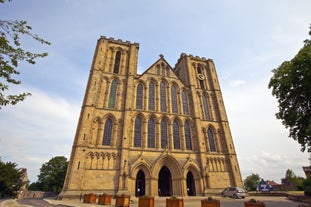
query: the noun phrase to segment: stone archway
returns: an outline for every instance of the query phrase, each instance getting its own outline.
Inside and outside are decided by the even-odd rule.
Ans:
[[[142,170],[138,170],[140,171],[138,172],[136,177],[135,192],[135,196],[138,197],[145,195],[145,175],[143,171]]]
[[[159,173],[158,180],[158,196],[171,196],[172,194],[172,177],[169,169],[165,166],[163,166],[160,171]]]
[[[195,196],[196,194],[195,181],[192,173],[189,171],[187,174],[186,182],[187,184],[187,192],[188,196]]]
[[[186,194],[186,190],[184,184],[184,179],[181,168],[177,160],[173,157],[169,155],[166,155],[159,157],[152,169],[152,175],[154,179],[152,181],[151,192],[153,195],[157,195],[161,196],[170,195],[183,196]],[[159,192],[159,190],[162,191],[166,191],[164,192]]]

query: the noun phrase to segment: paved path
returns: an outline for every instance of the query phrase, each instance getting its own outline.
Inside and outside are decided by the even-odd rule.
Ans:
[[[261,200],[261,201],[265,202],[267,207],[297,207],[302,203],[291,201],[284,197],[259,197],[255,196],[254,198],[257,200]],[[99,207],[102,205],[90,204],[85,204],[78,200],[54,200],[48,199],[48,201],[54,204],[60,204],[69,206],[82,207]],[[251,197],[249,197],[245,199],[236,199],[217,197],[212,197],[220,200],[221,206],[222,207],[242,207],[244,206],[243,202],[248,199]],[[188,198],[184,198],[184,207],[200,207],[201,205],[201,201],[202,199],[206,199],[206,197],[186,197]],[[155,200],[155,207],[166,207],[166,198],[164,197],[156,197]],[[131,198],[132,202],[133,201],[130,205],[130,207],[138,207],[138,199],[136,198]],[[114,207],[115,201],[116,200],[112,199],[112,203]],[[105,205],[105,207],[108,207],[108,205]]]
[[[297,207],[302,203],[291,201],[284,197],[260,197],[254,196],[255,199],[265,202],[267,207]],[[79,207],[100,207],[103,205],[91,204],[87,204],[82,202],[78,200],[66,200],[68,199],[61,200],[57,200],[50,198],[44,200],[50,203],[62,206]],[[243,202],[251,197],[249,197],[246,199],[235,199],[218,197],[214,197],[215,199],[219,199],[222,207],[244,207]],[[31,199],[27,200],[31,203],[26,204],[19,204],[19,200],[9,199],[11,200],[4,200],[0,201],[0,207],[32,207],[31,202]],[[201,207],[201,200],[207,197],[185,197],[184,200],[184,207]],[[155,197],[155,207],[166,207],[166,197]],[[138,198],[132,198],[132,202],[129,207],[138,207]],[[115,207],[115,199],[112,199],[112,206],[104,205],[104,207]],[[42,201],[43,206],[48,206],[48,204]],[[20,201],[25,200],[24,198]]]

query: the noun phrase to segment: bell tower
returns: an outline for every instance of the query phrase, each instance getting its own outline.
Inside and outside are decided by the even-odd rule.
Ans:
[[[218,153],[225,155],[224,163],[230,171],[229,170],[230,176],[229,177],[231,185],[238,186],[242,185],[242,180],[235,150],[227,116],[215,67],[213,60],[190,55],[182,53],[178,61],[175,66],[174,71],[183,82],[188,86],[190,97],[192,108],[192,115],[194,116],[197,141],[199,145],[201,168],[205,175],[206,189],[211,188],[215,185],[214,180],[214,173],[215,169],[212,167],[217,159],[213,156]]]
[[[120,160],[128,147],[128,143],[122,139],[125,128],[118,127],[119,124],[128,124],[126,119],[127,111],[132,108],[133,102],[132,97],[133,93],[127,85],[133,85],[133,80],[137,73],[137,64],[139,44],[121,41],[101,36],[97,43],[87,85],[84,99],[81,110],[68,168],[62,194],[73,194],[73,192],[85,189],[88,184],[94,182],[94,186],[98,186],[106,184],[112,193],[116,190],[115,183],[123,183],[115,173],[122,169]],[[95,177],[99,178],[103,176],[99,171],[93,171],[95,164],[97,169],[109,169],[108,173],[114,174],[113,178],[108,176],[97,184],[97,179],[90,179]],[[105,133],[107,128],[111,129],[109,134]],[[93,163],[98,159],[103,163]],[[108,137],[105,141],[104,137]]]

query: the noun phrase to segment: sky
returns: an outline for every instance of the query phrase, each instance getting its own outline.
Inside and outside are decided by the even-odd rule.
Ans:
[[[15,77],[23,82],[18,86],[10,86],[10,93],[27,92],[33,93],[25,101],[14,106],[3,107],[0,111],[0,156],[2,161],[18,163],[18,167],[27,168],[30,181],[35,182],[41,166],[55,156],[64,156],[69,159],[96,44],[101,35],[140,44],[138,64],[138,73],[142,73],[154,63],[162,55],[173,68],[181,53],[213,59],[215,63],[243,180],[254,172],[266,180],[273,180],[280,183],[287,169],[291,169],[298,176],[305,176],[301,166],[309,166],[309,154],[300,151],[300,145],[288,136],[288,130],[275,117],[278,107],[276,98],[272,96],[268,84],[272,74],[271,70],[278,67],[283,62],[292,59],[303,46],[303,41],[310,38],[308,34],[311,21],[311,0],[294,1],[290,0],[170,0],[133,0],[129,1],[87,0],[14,0],[9,3],[0,4],[0,20],[25,20],[32,28],[32,32],[52,43],[49,47],[24,36],[21,40],[23,48],[35,52],[48,52],[48,56],[38,60],[34,66],[24,63],[19,64],[20,75]]]

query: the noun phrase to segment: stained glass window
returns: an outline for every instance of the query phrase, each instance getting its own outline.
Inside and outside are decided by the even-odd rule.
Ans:
[[[167,123],[165,119],[162,119],[161,124],[161,148],[166,148],[167,146]]]
[[[166,87],[164,82],[161,82],[160,87],[160,97],[161,95],[160,100],[161,112],[166,112]]]
[[[189,122],[185,122],[184,129],[185,137],[186,145],[186,149],[188,150],[192,150],[192,146],[191,135],[190,127],[188,123]]]
[[[155,83],[151,82],[149,84],[149,110],[155,110],[155,91],[154,84]]]
[[[183,111],[184,114],[189,114],[188,107],[187,95],[185,91],[182,92],[182,97]]]
[[[117,81],[115,80],[113,80],[111,84],[110,91],[108,106],[108,108],[114,108],[115,106],[116,93],[117,85]]]
[[[174,149],[180,149],[180,140],[179,129],[179,125],[176,120],[175,122],[174,120],[173,127],[173,137]]]
[[[137,86],[136,97],[136,109],[142,109],[143,101],[143,86],[144,85],[140,84]]]
[[[155,146],[155,124],[153,118],[150,118],[148,122],[148,147],[150,148],[154,148]]]
[[[207,98],[204,93],[202,97],[203,102],[204,114],[205,117],[203,117],[207,120],[211,119],[210,118],[209,109],[208,105]]]
[[[215,141],[213,132],[209,127],[208,132],[208,138],[210,150],[212,152],[216,152],[216,150]]]
[[[178,113],[177,99],[176,88],[177,87],[173,86],[171,87],[171,91],[172,107],[172,112],[174,113]]]
[[[141,116],[137,116],[135,120],[134,133],[134,147],[141,147],[141,143],[142,131],[142,121],[140,117]]]
[[[110,146],[111,144],[112,130],[113,126],[113,122],[111,118],[109,118],[108,120],[107,118],[104,128],[104,132],[102,145],[106,145]]]

